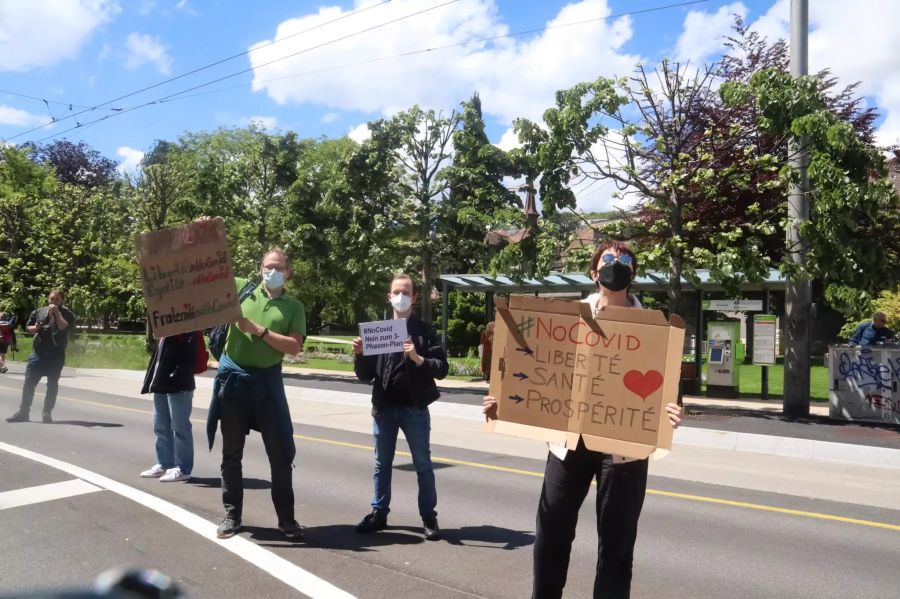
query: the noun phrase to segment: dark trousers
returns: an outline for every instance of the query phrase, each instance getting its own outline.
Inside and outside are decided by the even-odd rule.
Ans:
[[[627,599],[630,594],[633,554],[638,522],[646,490],[648,462],[644,460],[613,464],[612,455],[589,451],[579,441],[578,449],[567,453],[565,460],[561,460],[551,453],[548,457],[536,524],[536,536],[534,548],[534,599],[556,599],[561,597],[566,581],[572,543],[575,537],[578,513],[595,476],[597,480],[596,504],[598,539],[598,557],[593,595],[594,599]]]
[[[21,401],[19,411],[28,414],[32,404],[36,387],[41,377],[46,377],[46,392],[42,411],[44,415],[50,415],[55,405],[58,391],[58,384],[64,364],[65,356],[61,355],[41,356],[33,353],[29,356],[26,368]]]
[[[242,457],[249,423],[254,422],[261,433],[271,470],[271,495],[279,523],[288,523],[294,520],[294,497],[292,485],[292,463],[284,457],[287,453],[282,446],[283,435],[279,434],[278,417],[275,401],[270,395],[255,399],[229,397],[221,400],[221,427],[223,443],[223,455],[221,467],[223,502],[227,515],[240,519],[242,514],[243,494]]]

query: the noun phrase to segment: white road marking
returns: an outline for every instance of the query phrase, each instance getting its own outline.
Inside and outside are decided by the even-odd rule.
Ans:
[[[102,490],[101,488],[79,479],[42,485],[9,491],[0,493],[0,510],[7,509],[71,497]]]
[[[32,460],[68,473],[92,484],[131,500],[166,517],[238,556],[312,599],[356,599],[352,595],[292,563],[238,535],[224,540],[216,538],[216,525],[174,504],[145,492],[72,464],[0,441],[0,450]]]

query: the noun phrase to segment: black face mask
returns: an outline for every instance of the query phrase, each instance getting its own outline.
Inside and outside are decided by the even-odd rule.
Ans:
[[[617,261],[600,267],[599,272],[598,283],[609,290],[617,292],[626,289],[630,283],[632,278],[632,272],[630,267]]]

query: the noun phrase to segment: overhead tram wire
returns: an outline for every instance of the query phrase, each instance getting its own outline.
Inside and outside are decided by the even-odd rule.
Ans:
[[[79,123],[75,126],[37,140],[36,144],[59,136],[133,111],[148,106],[161,103],[178,96],[255,70],[332,44],[388,26],[443,7],[459,2],[461,0],[448,0],[445,2],[428,8],[337,38],[325,42],[273,60],[268,62],[217,78],[213,80],[122,110],[85,123]]]
[[[67,106],[70,110],[74,108],[80,108],[91,109],[94,107],[70,102],[51,100],[26,94],[24,94],[4,89],[0,89],[0,93],[32,100],[47,104],[47,103],[62,106]],[[105,110],[121,110],[118,108],[109,108]]]
[[[704,3],[709,0],[693,0],[691,1],[620,13],[603,17],[547,26],[501,35],[464,41],[437,47],[426,48],[388,56],[289,75],[264,81],[269,82],[368,64],[381,61],[490,41],[542,32],[548,30],[610,20],[627,16],[631,16]],[[253,68],[245,69],[175,93],[143,103],[60,132],[38,140],[38,143],[75,130],[89,126],[137,109],[158,104],[246,87],[248,84],[227,87],[196,94],[185,95],[192,91],[247,73],[263,66],[269,65],[347,38],[375,29],[454,3],[459,0],[452,1],[364,30],[301,51],[263,64]]]
[[[99,104],[92,106],[83,106],[83,110],[50,122],[42,124],[2,140],[7,142],[35,131],[74,117],[103,108],[108,105],[203,71],[284,41],[362,13],[392,2],[394,0],[384,0],[378,3],[345,14],[341,16],[283,37],[216,61],[164,80]],[[46,102],[44,99],[8,91],[0,90],[4,93],[35,99]],[[131,110],[122,108],[111,108],[110,110],[118,112]],[[71,104],[72,108],[77,105]]]
[[[425,48],[359,61],[296,73],[259,81],[255,83],[269,83],[299,77],[345,69],[380,62],[459,47],[510,38],[557,29],[597,22],[612,20],[618,18],[708,2],[710,0],[694,0],[686,2],[627,12],[601,17],[547,26],[494,36],[463,41],[445,45]],[[164,103],[245,88],[248,84],[239,84],[187,95],[179,93],[158,103]]]

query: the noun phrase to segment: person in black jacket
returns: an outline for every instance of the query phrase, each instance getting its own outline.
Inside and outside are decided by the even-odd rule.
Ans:
[[[393,308],[394,319],[407,319],[408,338],[404,344],[404,351],[374,356],[362,356],[362,340],[358,337],[352,342],[355,355],[354,369],[358,379],[368,382],[374,380],[372,399],[373,428],[375,449],[374,494],[371,504],[373,510],[358,524],[357,531],[364,534],[385,529],[390,508],[392,467],[399,430],[403,431],[411,452],[418,479],[418,508],[423,521],[425,539],[438,540],[440,536],[436,510],[437,496],[430,449],[430,415],[428,406],[440,396],[434,380],[446,377],[449,366],[445,351],[433,327],[412,313],[412,304],[415,299],[413,283],[409,275],[397,275],[391,282],[388,298]]]
[[[203,342],[201,335],[195,332],[159,338],[147,369],[141,393],[153,393],[154,403],[153,416],[154,432],[156,436],[156,464],[139,475],[144,478],[159,478],[160,482],[173,482],[190,480],[194,454],[191,422],[192,400],[195,387],[194,371],[197,360],[198,348],[196,344]]]
[[[60,289],[53,289],[48,295],[48,305],[34,310],[26,323],[26,331],[33,334],[33,350],[28,359],[19,410],[6,420],[10,422],[28,422],[36,387],[40,379],[46,377],[46,391],[43,404],[43,422],[49,424],[53,422],[51,413],[55,406],[58,392],[58,383],[64,366],[66,350],[70,335],[75,331],[76,316],[64,304],[64,292]]]

